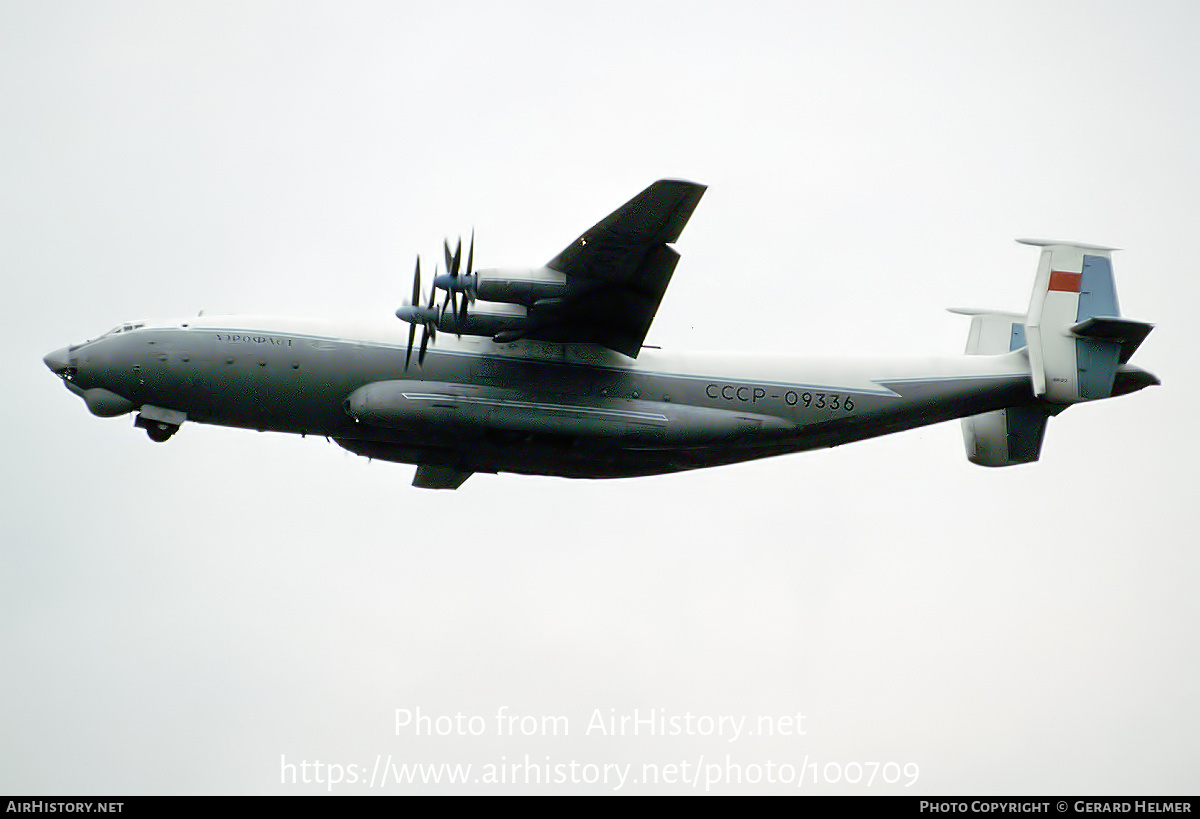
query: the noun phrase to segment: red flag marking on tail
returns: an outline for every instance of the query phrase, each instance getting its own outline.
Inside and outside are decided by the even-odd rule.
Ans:
[[[1049,282],[1048,291],[1058,291],[1078,293],[1080,291],[1081,273],[1074,273],[1058,271],[1051,271]]]

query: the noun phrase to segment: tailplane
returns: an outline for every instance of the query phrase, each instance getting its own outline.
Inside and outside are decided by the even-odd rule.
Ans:
[[[1042,247],[1033,293],[1025,323],[1034,395],[1055,403],[1066,404],[1111,397],[1118,367],[1127,361],[1152,329],[1150,324],[1121,317],[1117,297],[1111,257],[1112,249],[1099,246],[1024,239],[1020,243]]]
[[[988,466],[1005,466],[1038,460],[1047,420],[1071,404],[1125,394],[1160,382],[1155,376],[1127,363],[1154,325],[1120,316],[1111,259],[1112,247],[1022,238],[1019,242],[1042,248],[1028,313],[1024,314],[971,310],[953,310],[973,317],[966,350],[968,355],[994,355],[1025,349],[1029,360],[1033,402],[962,419],[967,455],[972,462]]]

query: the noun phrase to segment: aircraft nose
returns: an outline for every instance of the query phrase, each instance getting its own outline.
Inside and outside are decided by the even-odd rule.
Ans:
[[[64,347],[46,354],[43,359],[46,366],[53,372],[58,375],[62,374],[67,370],[70,365],[70,347]]]

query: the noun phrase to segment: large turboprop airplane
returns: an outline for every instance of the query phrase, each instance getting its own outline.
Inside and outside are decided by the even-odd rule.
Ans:
[[[475,472],[503,472],[583,478],[631,477],[693,469],[827,447],[961,417],[968,459],[980,465],[1005,466],[1038,460],[1048,418],[1077,403],[1123,395],[1160,382],[1155,376],[1127,362],[1153,326],[1120,317],[1109,248],[1057,241],[1019,240],[1042,249],[1027,313],[960,310],[972,317],[965,356],[861,359],[785,356],[675,355],[642,345],[680,256],[672,248],[706,188],[687,181],[663,180],[654,183],[587,231],[542,267],[516,270],[474,270],[474,235],[463,266],[461,249],[444,244],[445,266],[424,298],[418,257],[410,302],[395,312],[403,323],[360,328],[321,320],[254,316],[203,316],[176,322],[129,322],[91,341],[50,352],[43,361],[99,417],[131,414],[154,442],[167,441],[185,421],[329,437],[348,450],[370,458],[415,464],[417,487],[454,489]]]

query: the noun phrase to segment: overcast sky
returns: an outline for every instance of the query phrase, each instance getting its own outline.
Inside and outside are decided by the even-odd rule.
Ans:
[[[650,765],[700,782],[622,786],[623,792],[702,792],[717,763],[713,792],[796,792],[795,785],[729,782],[730,771],[806,770],[802,793],[1195,794],[1200,732],[1195,463],[1197,265],[1190,244],[1200,223],[1199,9],[1194,2],[624,3],[0,2],[0,273],[4,278],[5,463],[0,558],[0,793],[322,793],[313,762],[341,766],[340,793],[364,793],[377,763],[472,764],[467,785],[389,786],[381,792],[612,792],[615,780],[544,785],[479,784],[486,766],[528,761],[572,775]],[[1165,385],[1053,418],[1039,464],[994,471],[967,463],[957,422],[830,450],[687,474],[609,482],[475,475],[457,493],[412,490],[412,467],[362,460],[323,440],[187,425],[166,445],[154,445],[128,418],[96,419],[41,364],[43,354],[129,319],[231,311],[387,319],[409,291],[413,258],[475,228],[480,266],[538,265],[655,178],[682,177],[711,186],[676,247],[683,257],[647,341],[669,349],[937,355],[961,352],[969,323],[944,306],[1025,310],[1038,253],[1011,240],[1024,235],[1113,245],[1122,311],[1159,325],[1135,357]],[[480,736],[419,737],[395,712],[481,718]],[[592,720],[635,713],[680,724],[680,736],[603,736]],[[499,710],[538,720],[535,736],[500,736]],[[869,787],[824,779],[871,764],[879,772]],[[702,736],[703,717],[742,733]]]

